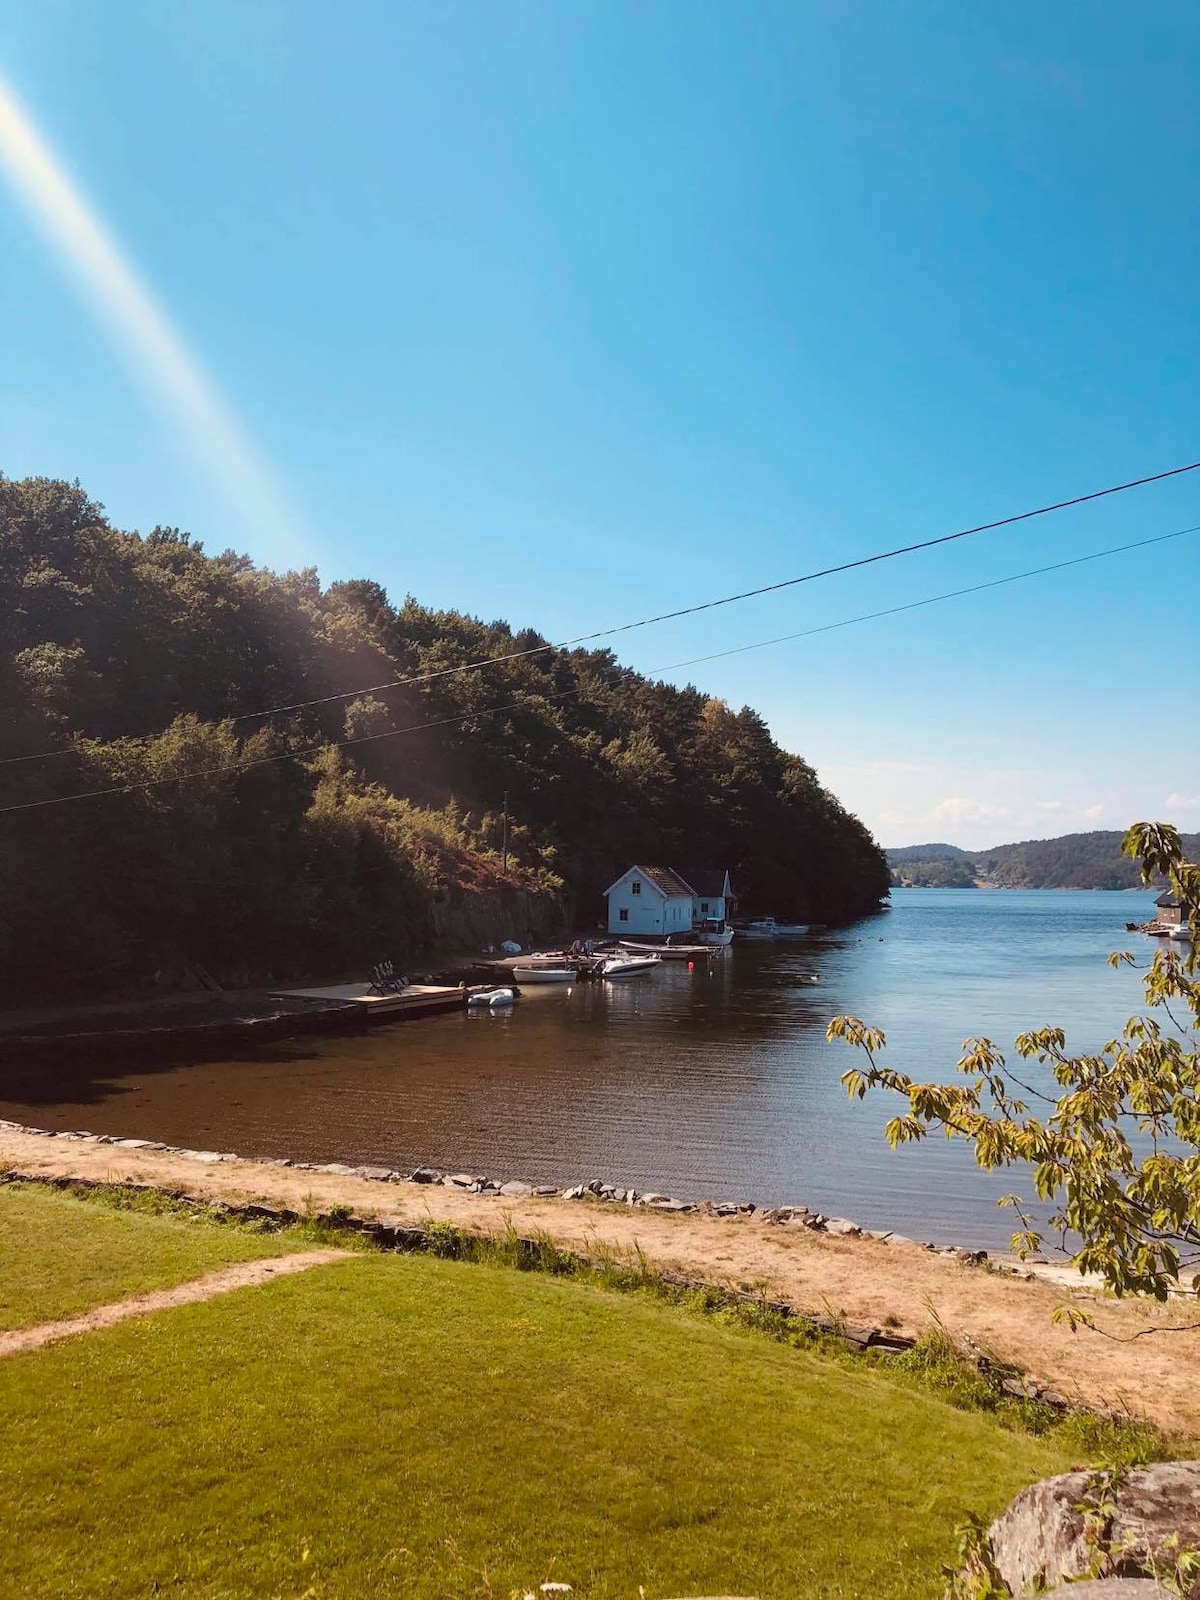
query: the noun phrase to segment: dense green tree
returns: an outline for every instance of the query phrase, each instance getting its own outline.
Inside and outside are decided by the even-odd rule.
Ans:
[[[417,949],[429,934],[431,897],[441,886],[499,882],[500,816],[508,800],[510,884],[564,882],[582,923],[600,916],[600,891],[633,860],[728,866],[744,902],[764,911],[835,921],[865,911],[887,892],[887,868],[869,833],[821,787],[809,766],[778,748],[757,713],[635,674],[606,650],[552,649],[537,632],[390,599],[369,579],[321,585],[315,570],[274,574],[229,551],[212,558],[185,532],[160,526],[144,536],[115,530],[77,484],[0,481],[0,806],[25,807],[0,818],[0,989],[25,995],[66,966],[103,986],[196,961],[226,975],[311,971]]]

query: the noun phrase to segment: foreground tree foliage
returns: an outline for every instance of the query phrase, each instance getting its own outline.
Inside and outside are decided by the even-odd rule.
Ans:
[[[841,1080],[853,1098],[881,1087],[905,1097],[907,1110],[890,1121],[885,1132],[893,1147],[925,1138],[932,1129],[971,1142],[981,1168],[1028,1167],[1037,1199],[1056,1207],[1046,1226],[1061,1233],[1080,1271],[1099,1274],[1115,1294],[1144,1293],[1163,1301],[1180,1284],[1200,1296],[1200,1174],[1200,942],[1200,866],[1185,860],[1178,831],[1163,824],[1137,824],[1124,837],[1123,850],[1140,864],[1144,882],[1161,873],[1188,909],[1192,938],[1185,954],[1168,946],[1157,950],[1143,982],[1149,1015],[1132,1017],[1098,1055],[1069,1055],[1063,1029],[1047,1026],[1018,1037],[1016,1052],[1044,1069],[1019,1077],[988,1038],[967,1040],[957,1069],[967,1083],[920,1083],[879,1063],[885,1035],[855,1017],[835,1016],[826,1032],[863,1050],[869,1065],[846,1072]],[[1022,1257],[1040,1248],[1044,1236],[1016,1195],[1005,1197],[1022,1218],[1012,1245]],[[1129,953],[1110,956],[1111,965],[1136,964]]]
[[[552,650],[538,634],[389,598],[367,579],[321,586],[314,570],[275,574],[230,551],[211,557],[189,535],[161,526],[144,536],[114,529],[78,485],[0,479],[0,807],[25,807],[0,817],[0,994],[26,996],[59,989],[64,970],[77,990],[139,982],[193,961],[234,982],[335,969],[417,950],[429,939],[432,901],[449,890],[565,890],[582,924],[601,914],[600,892],[634,860],[729,867],[745,903],[768,912],[832,922],[858,915],[887,893],[887,865],[867,830],[822,787],[806,762],[779,749],[756,712],[642,677],[605,650]],[[501,817],[508,797],[507,864]]]

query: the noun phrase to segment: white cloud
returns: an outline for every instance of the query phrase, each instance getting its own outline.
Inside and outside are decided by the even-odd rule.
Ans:
[[[1026,767],[984,768],[957,761],[908,762],[881,757],[870,761],[818,764],[819,776],[869,826],[883,845],[895,846],[943,840],[970,849],[984,849],[1004,843],[1102,828],[1122,830],[1137,819],[1167,817],[1185,826],[1200,823],[1200,793],[1173,792],[1164,803],[1138,775],[1118,786],[1088,774]],[[1190,771],[1186,776],[1186,789],[1192,791]]]
[[[995,805],[964,796],[955,795],[944,799],[933,807],[933,814],[941,821],[957,826],[975,826],[999,823],[1012,815],[1008,807]]]
[[[1166,796],[1164,804],[1169,816],[1173,819],[1185,818],[1191,820],[1200,815],[1200,793],[1188,795],[1177,792],[1172,792]]]

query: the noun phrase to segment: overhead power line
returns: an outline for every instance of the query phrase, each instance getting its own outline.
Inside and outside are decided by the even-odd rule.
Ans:
[[[1052,503],[985,523],[736,593],[568,639],[557,644],[546,643],[383,683],[236,715],[222,720],[234,723],[271,717],[425,683],[494,665],[588,644],[669,621],[679,619],[957,541],[1200,470],[1199,461]],[[73,746],[58,750],[0,759],[0,766],[70,755]]]
[[[346,749],[422,731],[434,730],[525,708],[526,700],[512,700],[501,706],[479,709],[432,721],[336,741],[324,740],[304,748],[208,769],[0,807],[0,815],[37,810],[74,801],[142,791],[171,784],[235,774],[287,760],[299,760],[329,748]],[[979,584],[765,640],[651,669],[647,676],[659,675],[742,653],[808,637],[921,608],[1140,549],[1158,545],[1200,531],[1200,523],[1174,532],[1116,546]],[[577,688],[542,697],[545,703],[558,704],[578,696],[584,689]]]

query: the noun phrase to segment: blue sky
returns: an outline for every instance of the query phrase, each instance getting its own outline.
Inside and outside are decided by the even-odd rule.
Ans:
[[[27,190],[0,182],[0,470],[78,477],[122,526],[185,525],[214,550],[233,545],[274,566],[316,563],[325,577],[372,575],[390,590],[567,638],[1200,458],[1196,382],[1200,17],[1193,6],[820,3],[389,4],[208,0],[201,4],[0,0],[0,74],[208,382],[181,402],[179,363],[155,374],[154,338],[131,338],[36,220]],[[668,675],[759,710],[887,844],[942,838],[973,846],[1154,817],[1200,828],[1200,743],[1194,735],[1200,538]],[[1200,473],[1188,479],[625,638],[621,656],[646,670],[1200,523]]]

